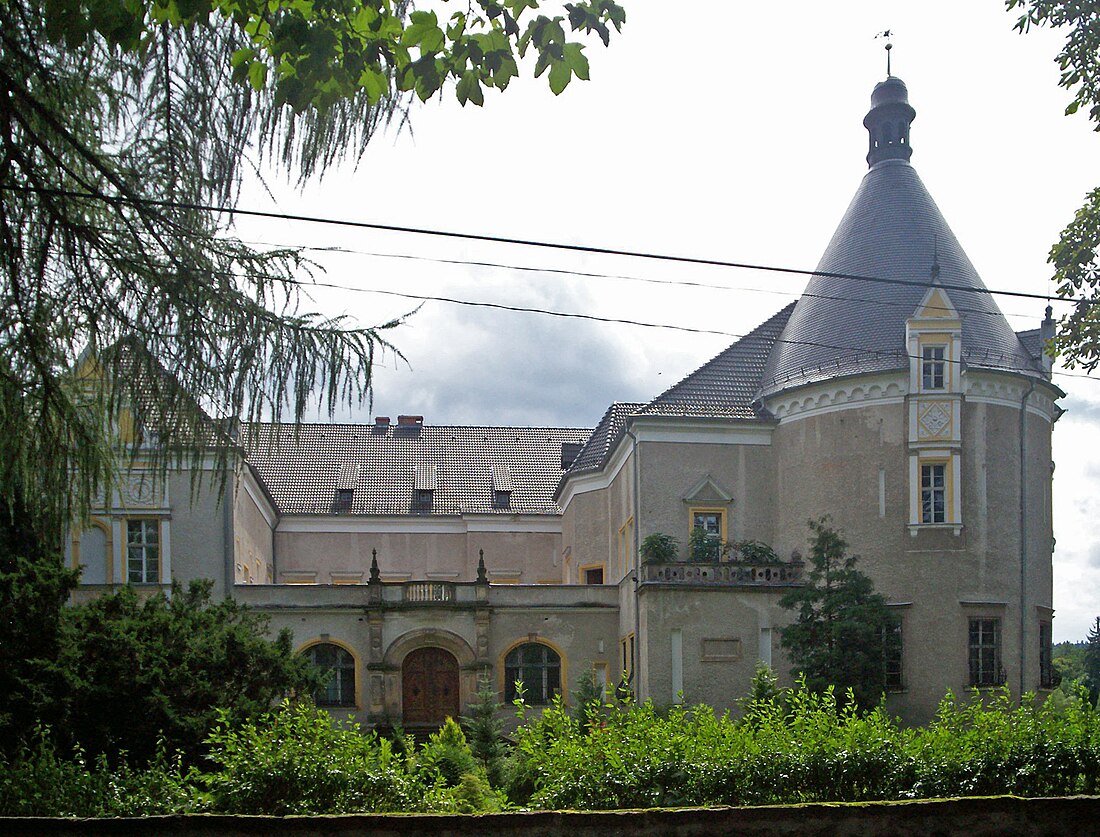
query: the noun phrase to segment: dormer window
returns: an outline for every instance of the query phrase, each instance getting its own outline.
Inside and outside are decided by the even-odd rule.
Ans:
[[[332,506],[332,512],[337,514],[350,512],[352,505],[354,493],[354,489],[341,489],[336,489]]]
[[[351,511],[354,497],[354,492],[358,484],[359,476],[359,464],[347,462],[341,465],[337,474],[336,485],[331,510],[333,514],[347,513]]]
[[[427,489],[415,489],[413,496],[413,511],[418,512],[430,512],[432,507],[433,495],[433,490]]]
[[[508,509],[511,505],[511,497],[513,485],[508,465],[498,463],[491,466],[492,496],[493,509]]]
[[[945,388],[945,345],[927,345],[922,347],[921,365],[922,383],[922,390],[941,390]]]
[[[412,512],[423,513],[431,512],[434,495],[437,484],[437,471],[435,465],[419,465],[415,467],[414,486],[412,502]]]

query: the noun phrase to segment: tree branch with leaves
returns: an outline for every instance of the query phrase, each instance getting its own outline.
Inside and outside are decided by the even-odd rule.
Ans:
[[[568,40],[565,29],[607,40],[626,18],[620,6],[606,0],[563,4],[560,16],[541,15],[537,0],[477,1],[441,20],[435,11],[383,0],[0,0],[0,486],[10,508],[27,507],[46,537],[56,543],[69,520],[102,501],[117,478],[120,452],[111,422],[123,405],[142,405],[141,420],[146,465],[159,470],[192,464],[213,451],[224,474],[237,454],[225,427],[212,422],[210,411],[232,420],[301,419],[316,396],[327,410],[370,398],[375,360],[395,350],[385,336],[398,320],[364,327],[303,309],[315,267],[292,249],[250,247],[232,235],[232,213],[245,177],[273,166],[302,183],[343,159],[359,160],[378,129],[407,120],[412,94],[426,100],[451,84],[459,101],[483,104],[485,89],[505,90],[527,54],[556,94],[589,71],[581,43]]]

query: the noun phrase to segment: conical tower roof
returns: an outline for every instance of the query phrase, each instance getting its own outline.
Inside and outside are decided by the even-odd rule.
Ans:
[[[962,318],[964,365],[1008,369],[1039,375],[1040,369],[1013,332],[910,162],[909,128],[915,117],[903,81],[892,76],[875,86],[871,109],[864,121],[869,133],[869,169],[770,356],[761,381],[760,396],[765,397],[793,387],[846,374],[909,368],[904,329],[933,280],[944,286]],[[867,281],[858,277],[887,280]]]

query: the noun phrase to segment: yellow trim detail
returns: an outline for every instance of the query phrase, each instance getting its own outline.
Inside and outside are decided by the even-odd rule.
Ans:
[[[578,572],[577,579],[577,584],[586,584],[584,579],[586,571],[597,569],[601,569],[603,572],[604,581],[601,583],[607,583],[607,569],[604,563],[592,563],[578,566],[577,571]]]

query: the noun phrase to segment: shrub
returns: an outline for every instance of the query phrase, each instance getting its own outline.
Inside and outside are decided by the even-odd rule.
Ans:
[[[649,535],[643,539],[640,548],[641,557],[645,563],[661,563],[673,561],[678,557],[679,543],[676,537],[658,532]]]
[[[278,815],[410,811],[424,810],[427,786],[407,769],[405,760],[394,754],[390,742],[372,733],[364,734],[355,723],[335,724],[327,713],[305,703],[286,703],[275,712],[232,728],[224,717],[207,739],[210,749],[209,758],[218,768],[202,777],[209,793],[211,811],[225,813]]]

